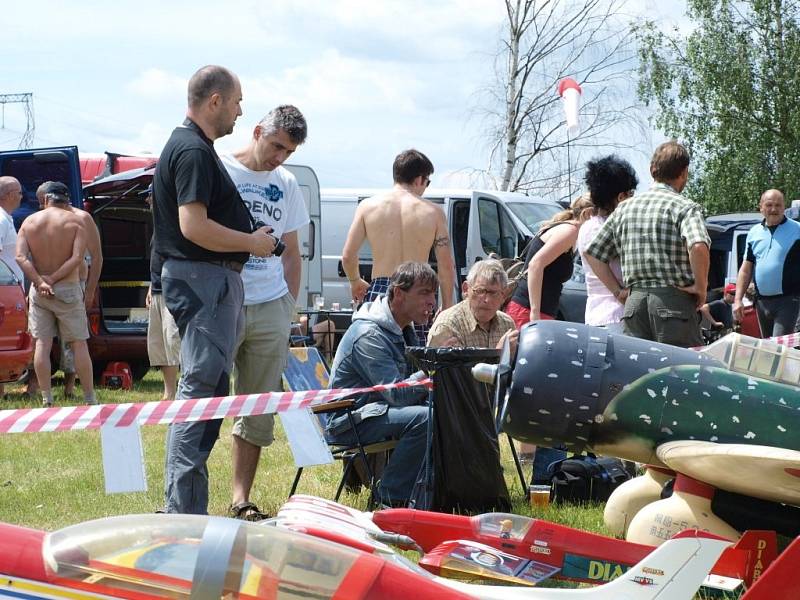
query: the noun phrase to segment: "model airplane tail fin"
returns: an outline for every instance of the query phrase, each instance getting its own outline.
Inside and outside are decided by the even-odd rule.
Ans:
[[[797,571],[800,560],[800,537],[797,537],[777,558],[746,592],[740,600],[794,600],[800,597],[800,581]]]
[[[777,557],[777,538],[774,531],[758,530],[747,530],[730,551],[726,551],[720,559],[717,566],[721,567],[727,555],[734,555],[738,554],[742,563],[740,567],[743,571],[742,575],[738,575],[748,587],[754,584]],[[714,572],[719,571],[715,566]]]
[[[590,590],[599,598],[615,597],[634,598],[638,600],[671,599],[692,598],[724,550],[731,545],[730,541],[696,531],[687,531],[663,544],[621,576],[607,584]]]

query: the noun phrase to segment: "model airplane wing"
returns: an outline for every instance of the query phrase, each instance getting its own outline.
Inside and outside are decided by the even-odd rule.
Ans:
[[[717,443],[692,440],[683,440],[661,444],[657,449],[657,457],[673,470],[721,489],[749,496],[796,505],[800,504],[800,452],[793,450],[768,446]]]

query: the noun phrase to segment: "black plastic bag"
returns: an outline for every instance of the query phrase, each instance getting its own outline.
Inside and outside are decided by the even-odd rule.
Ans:
[[[427,509],[445,512],[472,512],[509,511],[511,506],[509,494],[503,474],[494,422],[490,387],[475,380],[470,369],[477,363],[498,363],[499,350],[471,348],[409,348],[408,355],[420,368],[432,374],[434,385],[432,430],[430,454],[430,477],[427,483],[430,494],[427,502],[417,503],[415,508],[425,508],[420,504],[428,504]]]

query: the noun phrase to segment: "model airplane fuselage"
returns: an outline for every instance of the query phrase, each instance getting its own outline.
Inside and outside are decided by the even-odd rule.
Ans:
[[[569,451],[580,452],[587,449],[644,463],[665,465],[657,450],[668,443],[697,441],[698,452],[709,452],[709,445],[699,451],[701,441],[724,446],[760,446],[794,451],[780,468],[786,480],[772,490],[761,482],[737,492],[793,504],[800,504],[800,463],[793,470],[791,461],[800,449],[800,358],[794,350],[770,346],[770,342],[735,336],[721,340],[704,353],[612,333],[602,328],[556,321],[539,321],[522,328],[515,362],[498,368],[499,426],[518,440],[546,445],[563,442]],[[691,476],[707,482],[707,478],[690,472]]]
[[[644,559],[654,548],[576,529],[544,520],[503,513],[489,513],[471,517],[407,509],[386,509],[374,513],[371,520],[383,530],[412,537],[425,551],[435,554],[437,546],[451,540],[467,540],[484,544],[520,558],[535,561],[553,568],[552,578],[597,584],[609,581],[625,572],[628,568]],[[776,534],[770,531],[753,531],[745,534],[736,545],[726,550],[711,572],[718,577],[741,579],[748,587],[761,572],[756,572],[756,564],[761,571],[768,566],[777,554]],[[437,574],[443,562],[439,556],[426,556],[419,564]]]

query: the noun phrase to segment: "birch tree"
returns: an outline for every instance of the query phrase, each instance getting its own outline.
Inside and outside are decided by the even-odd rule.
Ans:
[[[629,21],[623,12],[624,0],[505,0],[506,15],[500,49],[496,62],[496,80],[485,91],[482,113],[486,121],[489,146],[488,164],[485,169],[498,189],[565,196],[572,171],[581,170],[583,157],[622,148],[635,147],[645,136],[634,88],[635,53],[631,43]],[[556,91],[558,82],[569,75],[582,86],[581,131],[572,139],[567,138],[561,101]],[[571,155],[567,158],[567,143]]]

